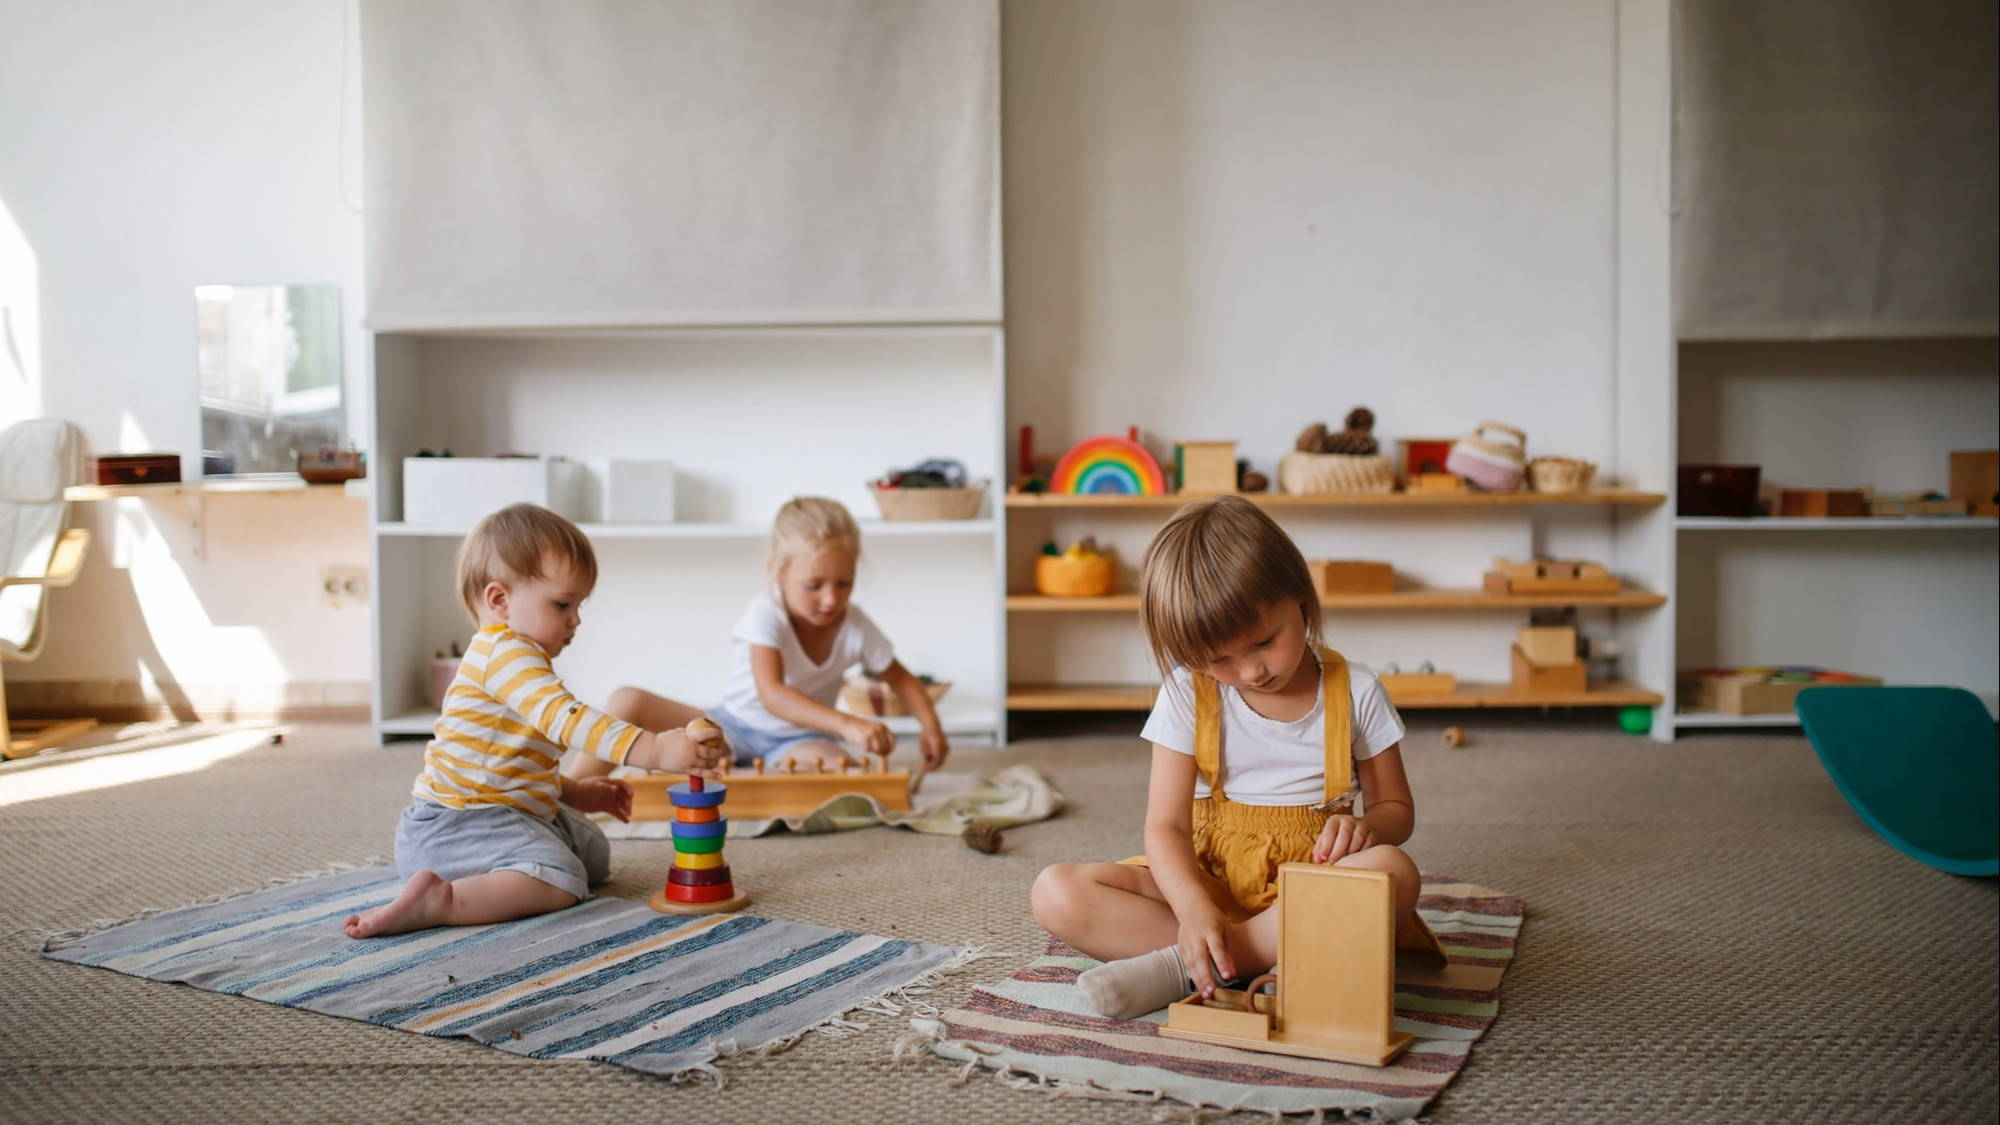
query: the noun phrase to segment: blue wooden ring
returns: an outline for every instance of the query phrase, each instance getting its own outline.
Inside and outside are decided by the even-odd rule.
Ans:
[[[673,806],[685,808],[706,808],[720,806],[726,798],[727,786],[720,782],[705,782],[705,788],[699,791],[691,790],[685,782],[673,784],[669,790],[670,800]]]
[[[726,834],[728,819],[719,817],[715,822],[695,823],[671,822],[671,834],[673,839],[700,839],[721,837]]]

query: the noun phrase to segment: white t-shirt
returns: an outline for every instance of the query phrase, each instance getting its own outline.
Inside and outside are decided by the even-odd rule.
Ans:
[[[773,734],[812,733],[769,713],[759,697],[751,665],[752,646],[776,648],[781,654],[785,684],[827,706],[835,705],[845,671],[858,661],[872,674],[881,674],[895,661],[891,644],[857,605],[850,603],[825,662],[815,664],[803,650],[785,609],[767,593],[754,598],[734,628],[731,668],[719,710],[741,725]]]
[[[1282,723],[1255,713],[1234,688],[1218,684],[1221,716],[1221,784],[1230,802],[1263,806],[1319,806],[1325,798],[1324,685],[1323,677],[1311,710],[1299,720]],[[1352,712],[1352,755],[1356,762],[1375,756],[1402,740],[1406,728],[1373,671],[1351,660],[1348,664]],[[1194,700],[1190,674],[1186,668],[1177,668],[1158,696],[1141,736],[1157,745],[1192,756],[1195,750]],[[1195,797],[1207,797],[1211,787],[1197,775]],[[1348,796],[1358,794],[1358,773]]]

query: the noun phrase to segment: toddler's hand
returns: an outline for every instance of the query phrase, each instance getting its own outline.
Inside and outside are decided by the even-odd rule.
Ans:
[[[941,768],[949,753],[949,745],[945,733],[940,729],[925,728],[919,735],[919,746],[923,759],[923,765],[926,772]]]
[[[1375,843],[1364,820],[1347,814],[1334,814],[1328,818],[1312,850],[1312,862],[1324,864],[1332,863],[1348,855],[1363,851]]]
[[[1219,971],[1225,980],[1234,976],[1236,967],[1227,936],[1227,926],[1219,911],[1209,909],[1196,916],[1184,919],[1180,922],[1177,942],[1183,965],[1196,992],[1206,999],[1213,996],[1215,988],[1221,983],[1215,975]]]
[[[682,732],[688,747],[690,772],[701,773],[705,776],[713,776],[733,758],[732,750],[718,725],[704,717],[697,717],[689,722]]]
[[[605,812],[622,822],[629,822],[632,810],[633,790],[629,783],[621,779],[599,776],[565,781],[564,799],[570,806],[581,812]]]
[[[886,757],[894,750],[896,742],[895,734],[884,724],[857,717],[849,717],[842,727],[841,737],[867,752]]]

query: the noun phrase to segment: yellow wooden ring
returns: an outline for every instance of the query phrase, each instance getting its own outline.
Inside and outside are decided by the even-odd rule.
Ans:
[[[704,870],[721,866],[725,863],[723,853],[719,851],[711,853],[694,853],[676,852],[674,865],[686,870]]]

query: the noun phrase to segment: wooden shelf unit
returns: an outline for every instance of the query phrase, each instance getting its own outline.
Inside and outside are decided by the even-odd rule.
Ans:
[[[1549,505],[1615,505],[1654,506],[1665,503],[1666,493],[1624,489],[1595,489],[1572,493],[1400,492],[1378,493],[1336,493],[1300,495],[1281,493],[1236,493],[1246,499],[1265,508],[1333,509],[1338,508],[1501,508]],[[1120,508],[1175,508],[1218,495],[1214,493],[1176,493],[1141,496],[1109,494],[1063,494],[1008,492],[1004,499],[1005,507],[1023,509]]]
[[[205,497],[219,495],[272,495],[363,498],[366,492],[349,491],[345,484],[309,484],[301,478],[202,480],[130,485],[75,485],[65,488],[63,498],[67,501],[101,501],[129,498]]]
[[[1667,604],[1665,595],[1630,587],[1615,594],[1585,595],[1540,594],[1499,595],[1476,588],[1456,589],[1412,589],[1383,594],[1321,595],[1322,606],[1329,612],[1376,610],[1502,610],[1573,607],[1582,608],[1654,608]],[[1121,593],[1092,597],[1057,597],[1032,593],[1010,593],[1005,602],[1009,612],[1044,613],[1138,612],[1139,604],[1137,593]]]
[[[1578,693],[1515,693],[1505,683],[1464,683],[1449,695],[1392,695],[1392,701],[1401,709],[1439,709],[1656,706],[1665,701],[1663,695],[1626,682],[1609,682]],[[1010,686],[1007,708],[1016,711],[1150,711],[1158,688],[1151,685],[1106,684],[1092,685],[1047,684],[1017,684]]]

